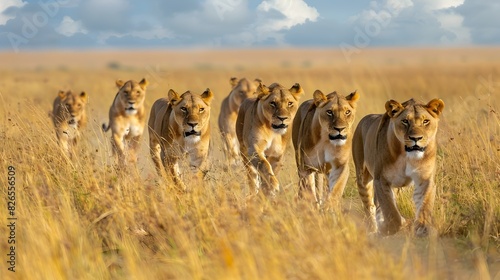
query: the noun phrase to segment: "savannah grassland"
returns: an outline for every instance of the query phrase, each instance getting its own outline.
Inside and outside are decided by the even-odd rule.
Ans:
[[[0,279],[500,279],[500,49],[381,49],[363,50],[348,61],[339,50],[266,50],[113,52],[109,51],[77,53],[66,52],[0,53],[0,124],[1,198],[0,216],[3,225],[7,225],[7,167],[15,166],[16,198],[16,273],[7,270],[9,229],[5,226],[0,226]],[[434,214],[436,233],[428,238],[415,238],[409,228],[389,237],[367,236],[363,222],[361,205],[355,185],[353,166],[342,204],[342,212],[318,211],[311,202],[295,200],[298,182],[291,144],[286,154],[285,165],[278,177],[283,188],[274,203],[264,199],[246,200],[249,193],[243,168],[227,169],[217,126],[217,117],[222,100],[230,91],[229,78],[233,76],[262,79],[266,85],[277,81],[288,87],[298,81],[306,91],[302,101],[312,98],[314,90],[347,94],[356,89],[361,93],[356,122],[368,113],[383,113],[386,100],[393,99],[402,102],[412,97],[426,102],[436,97],[444,100],[445,106],[438,133],[437,192]],[[202,185],[194,185],[188,175],[184,176],[190,191],[182,194],[168,179],[158,179],[149,156],[146,134],[143,138],[138,166],[125,175],[114,168],[108,134],[101,132],[100,125],[107,120],[108,110],[116,92],[115,79],[139,79],[144,77],[150,81],[146,102],[148,110],[155,100],[165,96],[170,87],[181,93],[189,89],[198,93],[209,87],[215,94],[212,108],[210,169]],[[79,158],[70,162],[58,148],[52,124],[47,114],[59,89],[85,90],[89,96],[87,108],[89,122],[79,146]],[[400,211],[408,220],[415,216],[410,187],[397,192]]]

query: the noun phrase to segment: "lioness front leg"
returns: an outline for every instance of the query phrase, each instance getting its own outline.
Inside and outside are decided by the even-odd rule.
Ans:
[[[383,224],[379,225],[379,231],[383,234],[391,235],[397,232],[401,227],[403,223],[403,220],[397,207],[392,189],[390,183],[386,180],[382,178],[374,179],[375,198],[382,212],[384,220]]]
[[[121,133],[117,133],[113,132],[112,137],[112,146],[113,154],[118,157],[118,160],[120,164],[124,163],[124,159],[125,155],[124,156],[124,151],[123,134]]]
[[[134,163],[138,162],[137,161],[137,152],[139,149],[141,136],[139,135],[140,136],[135,136],[130,139],[129,146],[129,162]]]
[[[264,190],[266,195],[274,196],[276,193],[274,192],[279,190],[279,183],[272,169],[272,167],[263,154],[254,154],[251,161],[252,166],[257,170],[263,183],[265,187]]]
[[[187,190],[185,185],[182,181],[180,177],[180,170],[178,160],[180,160],[176,157],[170,157],[165,160],[165,167],[168,175],[169,174],[172,178],[172,179],[176,185],[178,185],[183,191]]]
[[[428,179],[420,182],[415,182],[415,189],[413,195],[413,200],[415,204],[416,208],[415,228],[415,232],[416,236],[421,237],[429,235],[430,226],[432,222],[432,211],[434,203],[435,197],[435,184],[432,179]]]
[[[228,133],[224,133],[223,136],[224,144],[226,148],[226,153],[228,158],[229,164],[232,168],[236,167],[237,164],[239,160],[239,154],[240,156],[239,149],[239,144],[237,138],[232,135]]]
[[[190,156],[190,166],[191,172],[195,177],[197,181],[196,183],[201,183],[204,178],[205,174],[208,172],[207,167],[207,161],[208,147],[204,147],[206,148],[200,148],[198,152],[200,153],[191,153]]]
[[[269,189],[273,194],[274,196],[278,191],[279,193],[279,183],[277,179],[277,176],[281,169],[283,165],[283,157],[282,155],[280,156],[272,157],[268,157],[267,160],[270,163],[271,167],[271,171],[274,176],[271,176],[275,179],[274,183],[272,178],[269,180],[270,184],[268,185]]]
[[[159,142],[156,136],[151,136],[150,141],[150,154],[152,159],[155,166],[155,168],[159,176],[162,176],[161,171],[163,165],[162,161],[161,152],[161,147]]]
[[[312,170],[300,170],[299,173],[300,180],[299,183],[299,193],[298,193],[300,198],[309,198],[309,196],[313,196],[314,200],[318,205],[319,207],[320,202],[316,194],[316,178],[315,174],[316,172]]]
[[[58,143],[61,149],[65,152],[67,156],[70,156],[70,149],[68,141],[69,141],[68,136],[61,128],[60,130],[56,131],[56,135],[58,139]]]
[[[346,165],[342,165],[337,168],[332,168],[328,175],[328,192],[325,201],[328,201],[330,197],[334,200],[334,203],[338,204],[341,199],[348,179],[349,173],[349,168],[347,164]]]

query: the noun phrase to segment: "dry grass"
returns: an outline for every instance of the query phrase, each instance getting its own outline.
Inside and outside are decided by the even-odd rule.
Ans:
[[[500,272],[500,58],[498,49],[454,50],[365,50],[349,64],[339,52],[323,50],[228,51],[227,60],[223,52],[139,53],[103,53],[61,54],[54,53],[0,54],[2,63],[0,86],[0,135],[2,146],[0,151],[2,200],[7,200],[7,165],[16,166],[16,208],[16,273],[9,272],[6,266],[9,232],[5,226],[0,228],[1,279],[342,279],[498,279]],[[310,203],[296,201],[297,177],[291,149],[287,152],[285,166],[279,177],[283,190],[274,204],[262,198],[248,203],[245,198],[248,191],[243,169],[227,170],[216,125],[220,103],[229,90],[230,76],[259,77],[268,84],[277,81],[287,86],[299,81],[306,91],[306,101],[315,90],[348,92],[356,88],[361,93],[357,121],[366,114],[382,112],[388,98],[404,101],[412,97],[426,101],[437,96],[445,101],[446,107],[440,124],[437,180],[438,190],[434,215],[438,236],[422,239],[414,239],[408,230],[387,238],[367,237],[361,219],[361,208],[352,172],[344,197],[342,213],[318,212]],[[107,112],[115,93],[114,79],[138,79],[143,77],[151,81],[146,101],[148,107],[171,88],[181,92],[190,89],[200,93],[209,86],[216,95],[212,113],[212,166],[205,184],[191,187],[191,193],[179,194],[172,185],[155,175],[144,136],[138,167],[126,175],[113,169],[108,135],[100,132],[100,124],[107,120]],[[81,157],[71,163],[58,149],[53,128],[47,113],[60,87],[86,91],[90,97],[88,107],[89,123],[79,147]],[[404,216],[411,218],[414,214],[410,188],[400,192],[398,200]],[[8,212],[4,202],[0,208],[0,216],[7,223]]]

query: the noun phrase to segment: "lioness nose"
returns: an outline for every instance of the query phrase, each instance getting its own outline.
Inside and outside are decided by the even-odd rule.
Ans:
[[[346,128],[344,127],[334,127],[334,129],[340,133],[341,132]]]
[[[424,137],[414,137],[410,136],[410,138],[409,136],[410,140],[412,140],[416,142],[417,142],[423,138]]]
[[[187,124],[193,128],[199,124],[197,123],[189,123]]]
[[[289,117],[282,117],[278,116],[277,118],[281,121],[282,121],[282,122],[288,118]]]

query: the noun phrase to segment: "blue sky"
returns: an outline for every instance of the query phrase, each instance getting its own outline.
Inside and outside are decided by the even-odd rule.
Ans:
[[[326,0],[241,0],[142,0],[0,0],[0,49],[18,51],[36,49],[155,48],[188,48],[192,47],[225,48],[278,47],[285,46],[308,47],[359,48],[385,46],[445,46],[499,45],[500,41],[500,1],[492,0],[386,0],[374,1],[360,0],[356,1]]]

